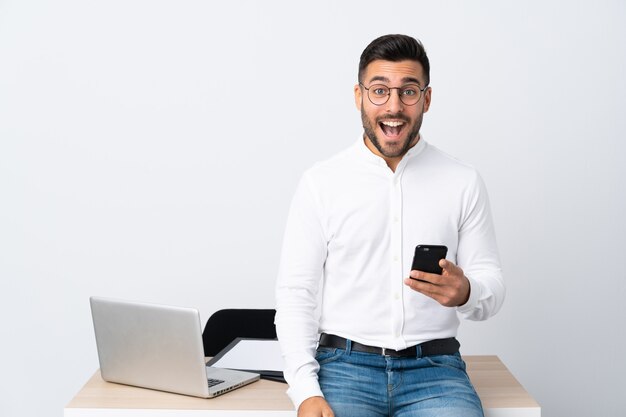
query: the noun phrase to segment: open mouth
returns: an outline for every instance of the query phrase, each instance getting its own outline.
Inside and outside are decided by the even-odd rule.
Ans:
[[[406,124],[406,122],[398,120],[385,120],[378,122],[379,126],[385,135],[389,138],[397,138],[401,133]]]

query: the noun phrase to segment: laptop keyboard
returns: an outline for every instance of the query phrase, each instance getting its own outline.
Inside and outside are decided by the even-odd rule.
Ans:
[[[221,383],[225,382],[224,380],[212,379],[209,378],[208,381],[208,386],[211,387],[212,387]]]

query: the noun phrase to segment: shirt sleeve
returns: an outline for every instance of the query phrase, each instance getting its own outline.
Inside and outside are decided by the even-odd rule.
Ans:
[[[313,396],[323,396],[318,382],[317,373],[320,367],[315,358],[315,352],[317,348],[319,320],[317,312],[318,302],[318,292],[323,272],[323,268],[327,253],[327,241],[323,230],[319,207],[309,177],[305,174],[299,184],[291,204],[285,231],[276,289],[277,312],[275,322],[282,353],[285,363],[284,376],[289,385],[288,394],[297,409],[304,400]]]
[[[462,317],[471,320],[485,320],[498,312],[505,297],[505,288],[498,253],[493,222],[486,188],[483,181],[476,172],[470,186],[464,196],[463,209],[463,215],[459,232],[459,241],[457,253],[457,264],[462,268],[470,283],[470,296],[468,301],[457,309]]]

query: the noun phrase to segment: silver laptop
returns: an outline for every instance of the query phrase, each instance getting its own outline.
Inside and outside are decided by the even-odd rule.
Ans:
[[[205,398],[211,398],[258,380],[259,374],[241,371],[217,368],[206,366],[202,338],[200,317],[198,309],[125,301],[91,296],[90,301],[102,378],[106,381],[170,392]]]

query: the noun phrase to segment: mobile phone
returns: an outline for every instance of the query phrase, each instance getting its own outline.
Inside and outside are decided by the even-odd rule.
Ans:
[[[447,247],[443,245],[417,245],[416,247],[411,270],[418,270],[441,275],[443,271],[439,265],[439,261],[447,256]]]

